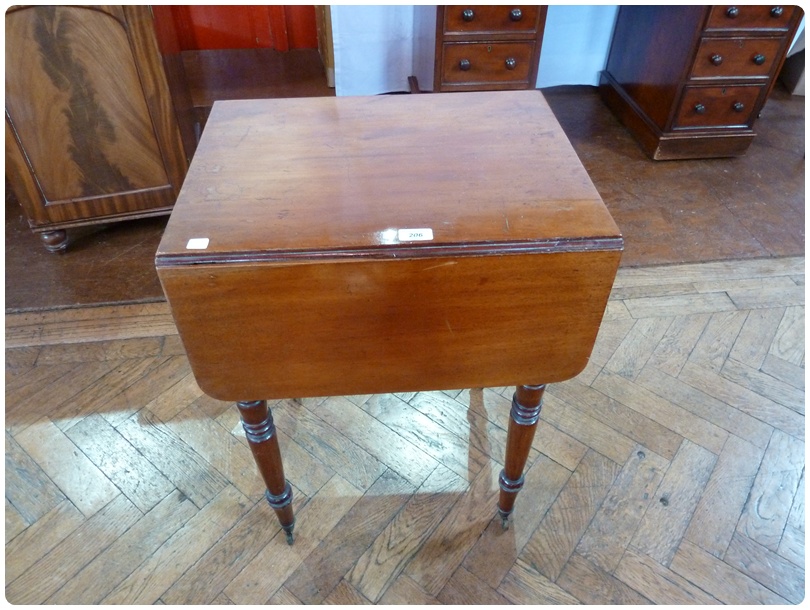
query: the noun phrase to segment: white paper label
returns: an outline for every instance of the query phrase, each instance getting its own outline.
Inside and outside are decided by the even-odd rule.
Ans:
[[[428,241],[433,240],[433,232],[431,228],[418,228],[414,229],[398,229],[398,239],[400,242],[417,241]]]
[[[207,249],[209,242],[209,238],[191,238],[187,243],[186,249],[191,249],[202,250]]]

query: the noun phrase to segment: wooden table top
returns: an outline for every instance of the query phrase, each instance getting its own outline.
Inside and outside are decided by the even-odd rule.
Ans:
[[[521,251],[621,249],[620,233],[539,90],[441,94],[231,101],[215,103],[157,254],[157,266],[181,265],[185,263],[369,257],[375,258],[433,256],[440,252],[456,255]]]

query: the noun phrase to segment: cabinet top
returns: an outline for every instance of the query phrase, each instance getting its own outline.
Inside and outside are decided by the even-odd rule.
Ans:
[[[365,257],[380,258],[606,249],[622,249],[620,233],[540,91],[514,91],[223,101],[215,103],[157,253],[157,266],[223,262],[316,260]]]

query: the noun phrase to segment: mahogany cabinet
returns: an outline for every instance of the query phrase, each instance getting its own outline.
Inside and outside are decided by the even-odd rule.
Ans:
[[[753,126],[776,79],[802,15],[801,9],[788,6],[624,6],[620,7],[605,71],[600,76],[600,91],[603,99],[654,160],[736,156],[744,154],[755,136]]]
[[[426,89],[432,85],[433,91],[508,90],[535,88],[544,28],[547,6],[483,5],[464,6],[417,7],[415,23],[417,49],[421,48],[416,59],[418,82]]]
[[[6,60],[5,83],[6,125],[6,177],[25,212],[32,230],[39,233],[46,247],[54,252],[65,248],[67,241],[66,229],[80,225],[167,214],[172,207],[188,167],[188,156],[183,144],[155,34],[150,7],[129,5],[81,7],[55,6],[14,7],[6,11]]]

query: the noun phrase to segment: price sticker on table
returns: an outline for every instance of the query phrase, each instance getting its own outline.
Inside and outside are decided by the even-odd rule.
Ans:
[[[432,228],[418,228],[414,229],[398,229],[398,239],[400,242],[421,241],[430,241],[434,238]]]

